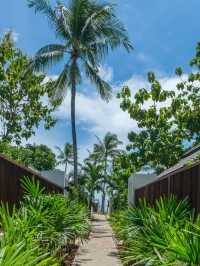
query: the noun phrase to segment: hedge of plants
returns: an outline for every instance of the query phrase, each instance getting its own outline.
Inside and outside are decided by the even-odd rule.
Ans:
[[[160,265],[170,266],[168,265],[178,266],[189,265],[187,266],[200,265],[200,216],[196,217],[191,209],[189,204],[186,199],[182,201],[178,202],[174,196],[169,197],[171,198],[160,198],[152,209],[144,200],[140,202],[139,206],[130,208],[124,211],[113,214],[111,218],[111,223],[120,247],[120,256],[125,265],[155,266]]]
[[[23,180],[23,186],[25,190],[25,196],[19,208],[13,208],[11,212],[7,206],[3,205],[0,208],[0,266],[46,266],[69,265],[64,263],[68,261],[74,249],[75,244],[77,240],[83,241],[88,238],[90,230],[90,223],[87,209],[79,203],[71,200],[59,194],[47,195],[44,194],[44,189],[40,187],[39,182],[31,181],[27,178]]]

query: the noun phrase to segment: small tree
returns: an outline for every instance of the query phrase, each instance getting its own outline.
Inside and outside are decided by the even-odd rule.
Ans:
[[[128,198],[128,180],[130,176],[134,173],[135,169],[130,159],[129,154],[124,151],[119,155],[117,156],[113,160],[111,172],[109,178],[108,186],[109,202],[109,213],[110,213],[114,210],[118,210],[127,208]]]
[[[198,72],[183,76],[182,69],[177,67],[176,74],[180,77],[180,81],[170,90],[166,90],[156,78],[153,72],[148,73],[149,88],[139,89],[132,99],[130,88],[124,87],[118,95],[121,100],[121,107],[123,111],[127,111],[132,119],[134,119],[137,123],[139,130],[130,132],[128,136],[130,143],[127,148],[131,153],[131,158],[134,166],[139,170],[144,166],[148,165],[154,169],[159,173],[163,170],[175,164],[180,158],[185,151],[184,142],[192,143],[190,142],[198,143],[200,139],[200,73]],[[198,54],[192,62],[194,64],[198,64]]]
[[[64,171],[65,175],[65,187],[68,186],[69,180],[69,175],[67,173],[68,167],[69,165],[73,165],[73,148],[72,144],[68,143],[66,143],[63,150],[60,147],[56,146],[56,148],[58,152],[59,153],[57,157],[58,161],[58,164],[64,165],[65,169]],[[66,183],[67,181],[67,185]]]
[[[19,162],[28,167],[32,167],[37,170],[39,171],[52,170],[55,168],[57,162],[56,161],[56,157],[52,150],[47,146],[45,145],[28,144],[25,146],[26,147],[17,145],[17,146],[9,144],[8,142],[0,141],[0,153],[5,155],[10,158]]]
[[[52,150],[47,146],[42,144],[40,145],[32,144],[34,145],[29,144],[24,148],[22,148],[21,156],[22,158],[21,160],[25,162],[28,161],[28,165],[31,166],[37,170],[42,171],[53,170],[55,167],[57,163],[56,158],[56,156]]]
[[[44,120],[45,127],[49,128],[53,126],[55,122],[51,115],[59,101],[52,101],[46,104],[42,97],[47,97],[47,100],[52,94],[52,81],[45,82],[45,76],[40,74],[34,74],[32,70],[25,76],[24,72],[30,62],[29,58],[22,53],[19,49],[15,48],[11,33],[6,33],[0,41],[0,137],[6,141],[13,141],[20,143],[22,139],[28,139],[33,135],[40,122]]]
[[[103,179],[102,170],[103,170],[101,165],[95,165],[89,162],[85,162],[87,163],[83,166],[82,171],[81,179],[80,180],[81,184],[88,195],[88,207],[91,212],[92,207],[93,199],[94,201],[95,192],[101,191],[102,187],[102,183]]]

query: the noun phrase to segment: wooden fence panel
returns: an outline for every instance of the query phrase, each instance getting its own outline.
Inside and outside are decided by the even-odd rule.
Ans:
[[[141,199],[143,198],[147,199],[147,201],[151,204],[149,205],[154,205],[154,204],[156,200],[157,199],[162,196],[167,196],[168,194],[168,179],[163,179],[165,180],[160,180],[156,182],[150,184],[146,186],[136,190],[135,193],[136,204],[138,204],[140,197]]]
[[[146,195],[145,190],[146,187],[142,187],[144,188],[138,189],[135,191],[135,201],[136,205],[138,205],[140,198],[142,201],[142,199],[146,198],[146,197],[145,193]]]
[[[179,201],[187,197],[191,203],[191,207],[195,209],[200,214],[200,165],[196,165],[188,169],[185,169],[160,180],[154,182],[136,190],[135,195],[136,203],[137,205],[140,198],[144,198],[148,201],[150,205],[154,205],[156,200],[163,196],[167,196],[172,194],[176,196]]]
[[[44,187],[46,192],[48,193],[53,192],[59,193],[63,193],[63,189],[55,184],[52,183],[30,169],[26,168],[15,162],[6,158],[6,157],[0,155],[0,202],[8,203],[10,205],[17,204],[21,199],[23,195],[23,190],[21,184],[21,179],[25,176],[30,178],[31,179],[36,178],[34,179],[39,180],[40,184]]]
[[[196,209],[197,213],[200,213],[200,165],[197,166],[199,167],[195,170],[197,171],[196,174],[197,178],[196,187]]]
[[[168,196],[169,194],[169,179],[163,179],[165,180],[160,180],[159,182],[160,190],[158,194],[157,195],[156,199],[160,197],[161,196]]]

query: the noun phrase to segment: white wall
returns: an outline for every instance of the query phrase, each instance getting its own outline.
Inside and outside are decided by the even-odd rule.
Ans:
[[[131,176],[128,181],[128,204],[130,205],[134,205],[135,203],[135,193],[134,182],[134,178],[135,177]]]

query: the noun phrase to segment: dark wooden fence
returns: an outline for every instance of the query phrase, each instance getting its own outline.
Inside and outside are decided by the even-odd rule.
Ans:
[[[200,165],[198,164],[191,167],[184,167],[175,172],[167,175],[158,180],[151,183],[143,187],[136,190],[135,193],[135,202],[137,206],[139,199],[145,198],[151,205],[154,205],[155,201],[162,196],[176,195],[177,199],[179,200],[183,199],[187,197],[190,202],[192,207],[200,214]]]
[[[49,193],[54,192],[58,193],[62,193],[63,189],[55,184],[50,182],[43,177],[37,173],[28,168],[24,167],[21,165],[1,155],[0,156],[0,202],[8,203],[11,206],[18,203],[21,199],[23,195],[23,190],[21,184],[21,179],[25,176],[30,178],[31,179],[35,178],[35,180],[39,180],[41,185],[44,187],[46,192]]]

